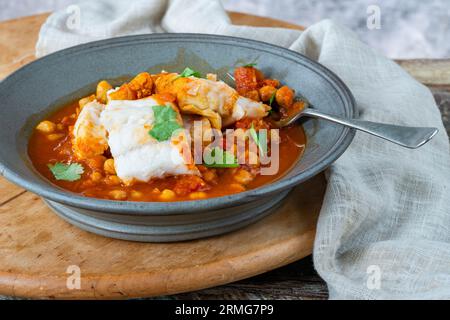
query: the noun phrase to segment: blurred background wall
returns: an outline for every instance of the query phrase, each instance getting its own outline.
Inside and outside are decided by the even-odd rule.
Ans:
[[[450,0],[430,0],[426,1],[418,0],[221,0],[227,10],[238,11],[280,19],[307,26],[326,18],[330,18],[353,29],[367,43],[392,58],[450,58]],[[0,20],[4,20],[27,15],[62,9],[68,5],[77,2],[76,0],[0,0]],[[367,8],[372,5],[377,5],[380,10],[380,29],[367,29]]]

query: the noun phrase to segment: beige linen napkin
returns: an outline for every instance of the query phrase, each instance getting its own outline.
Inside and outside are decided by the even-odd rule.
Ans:
[[[396,64],[382,56],[358,40],[354,33],[330,21],[323,21],[302,32],[282,29],[233,26],[219,0],[178,0],[108,1],[81,2],[62,11],[52,14],[42,28],[36,48],[38,57],[80,43],[116,36],[156,32],[186,32],[223,34],[260,40],[290,48],[322,63],[341,77],[355,95],[361,119],[406,125],[439,127],[440,132],[430,143],[417,150],[409,150],[359,132],[348,150],[326,172],[328,182],[326,194],[318,223],[314,251],[315,268],[327,283],[330,291],[330,298],[352,298],[361,299],[384,298],[450,298],[450,166],[449,141],[442,124],[441,117],[432,95],[428,89],[414,80]]]

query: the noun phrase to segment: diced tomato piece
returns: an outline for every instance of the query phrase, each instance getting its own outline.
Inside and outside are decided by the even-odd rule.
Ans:
[[[180,176],[176,176],[176,180],[173,190],[177,195],[185,195],[190,193],[194,191],[204,190],[207,185],[206,184],[203,179],[197,176],[193,175],[184,175]]]
[[[254,90],[258,90],[260,83],[264,80],[264,75],[258,69],[251,67],[237,67],[234,72],[234,76],[236,85],[236,89],[239,94],[243,95],[248,92]]]
[[[252,127],[252,124],[255,130],[266,129],[270,129],[270,124],[262,119],[245,118],[240,120],[235,123],[235,128],[238,129],[248,129]]]

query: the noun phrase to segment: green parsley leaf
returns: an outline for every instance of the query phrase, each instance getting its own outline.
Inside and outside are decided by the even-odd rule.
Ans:
[[[272,105],[275,99],[277,90],[271,95],[269,102],[269,106],[272,107]]]
[[[53,165],[54,164],[48,164],[49,169],[57,180],[71,181],[75,181],[80,179],[81,178],[81,174],[84,173],[84,169],[82,165],[78,163],[65,164],[63,163],[58,162]]]
[[[198,72],[188,67],[187,66],[184,70],[177,78],[181,78],[190,77],[192,76],[198,78],[202,78],[202,75]]]
[[[154,119],[154,124],[152,128],[148,133],[159,142],[168,140],[176,130],[183,128],[177,121],[177,113],[169,106],[164,106],[158,105],[156,106],[152,106],[153,111],[155,120]]]
[[[269,100],[269,105],[271,108],[268,113],[269,113],[270,116],[273,112],[273,106],[272,106],[276,96],[276,92],[278,91],[274,91],[274,92],[271,96]]]
[[[204,163],[205,166],[211,168],[234,168],[239,167],[237,160],[234,155],[229,152],[218,147],[216,147],[211,150],[210,154],[213,161],[215,161],[216,153],[219,158],[219,163],[214,162],[212,163]]]
[[[250,129],[249,130],[250,135],[257,145],[262,155],[265,155],[267,152],[267,131],[259,131],[261,132],[257,133],[254,127],[253,122],[252,125]]]
[[[257,65],[257,63],[255,62],[251,62],[253,63],[244,64],[243,67],[256,67]]]
[[[171,107],[167,105],[155,105],[157,106],[152,106],[152,109],[154,114],[155,122],[158,123],[166,122],[171,121],[176,121],[177,119],[177,114],[175,110]]]
[[[181,128],[181,126],[176,122],[172,121],[168,121],[168,122],[159,123],[154,125],[152,129],[148,133],[154,138],[160,142],[165,141],[171,138],[172,134],[177,130]]]

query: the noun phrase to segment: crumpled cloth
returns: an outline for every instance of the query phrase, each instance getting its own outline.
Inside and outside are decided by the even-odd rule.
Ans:
[[[440,114],[430,91],[412,78],[396,64],[362,43],[351,31],[329,20],[325,20],[310,27],[303,32],[277,28],[261,28],[232,25],[219,0],[162,0],[110,0],[81,2],[64,10],[53,13],[42,27],[36,49],[37,57],[77,44],[116,36],[157,32],[182,32],[223,34],[265,41],[297,51],[321,63],[336,73],[348,86],[356,98],[360,117],[367,120],[414,126],[433,126],[441,130],[433,140],[420,149],[410,150],[359,132],[346,152],[326,171],[327,187],[318,223],[313,255],[315,268],[328,285],[331,299],[450,299],[450,164],[449,141],[443,126]]]

